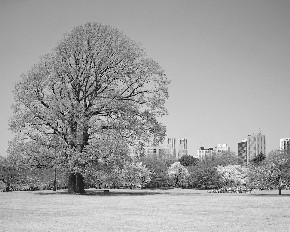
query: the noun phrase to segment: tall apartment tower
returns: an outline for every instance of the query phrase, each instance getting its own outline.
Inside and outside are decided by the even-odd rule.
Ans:
[[[167,150],[168,148],[168,152],[172,157],[176,157],[177,152],[176,151],[176,138],[167,138],[166,144]]]
[[[247,138],[243,139],[239,144],[238,142],[238,157],[239,157],[246,162],[247,160]]]
[[[290,138],[281,138],[280,141],[280,150],[290,150]]]
[[[180,140],[179,138],[178,151],[178,157],[176,158],[179,158],[183,156],[183,155],[187,155],[188,153],[187,143],[187,139],[183,138],[181,138]]]
[[[251,135],[248,135],[247,138],[242,141],[243,142],[238,143],[238,156],[242,158],[248,165],[249,163],[249,162],[261,153],[264,153],[262,154],[266,155],[266,146],[265,135],[262,135],[260,131],[259,133]]]

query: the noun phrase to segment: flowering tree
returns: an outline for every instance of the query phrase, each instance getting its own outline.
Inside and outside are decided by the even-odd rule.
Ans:
[[[134,187],[138,187],[140,188],[145,186],[151,180],[150,176],[150,172],[141,162],[133,163],[126,163],[121,173],[123,184],[123,185],[127,186],[131,188]]]
[[[174,181],[175,186],[182,186],[186,184],[186,178],[187,178],[189,174],[187,168],[180,164],[180,162],[174,162],[168,169],[168,174],[170,178]]]
[[[219,166],[216,168],[219,175],[224,186],[235,187],[245,185],[248,183],[248,171],[247,167],[244,167],[240,165],[229,165],[225,166]]]
[[[10,128],[16,135],[16,139],[10,145],[10,152],[27,151],[23,153],[27,160],[34,160],[39,167],[52,164],[58,167],[63,167],[70,175],[69,192],[83,192],[84,190],[75,186],[80,182],[76,176],[82,175],[93,167],[97,168],[102,159],[106,159],[108,154],[112,156],[119,156],[119,152],[111,152],[112,147],[118,148],[122,143],[127,149],[129,145],[141,150],[146,142],[150,140],[156,143],[162,140],[165,134],[165,127],[156,120],[167,113],[164,104],[168,94],[167,89],[168,81],[162,68],[154,61],[146,56],[142,48],[136,43],[117,30],[97,23],[88,23],[83,26],[76,27],[61,40],[52,52],[42,57],[39,63],[32,67],[15,86],[14,95],[13,116],[10,123]],[[104,148],[110,142],[114,143],[109,149]]]
[[[278,188],[279,192],[279,195],[281,195],[281,191],[283,187],[290,186],[290,154],[286,152],[280,151],[272,151],[261,164],[257,166],[252,166],[250,172],[250,177],[252,185],[257,187],[264,188]]]

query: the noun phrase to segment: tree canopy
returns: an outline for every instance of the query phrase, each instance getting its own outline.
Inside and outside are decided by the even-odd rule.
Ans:
[[[206,155],[202,161],[206,166],[210,166],[214,167],[218,166],[237,165],[239,165],[243,163],[243,160],[239,157],[233,152],[214,152],[210,155]]]
[[[281,194],[281,189],[290,186],[290,153],[282,151],[271,151],[267,156],[264,161],[263,161],[258,165],[252,165],[250,171],[250,177],[252,185],[256,187],[263,188],[279,188],[279,194]]]
[[[21,152],[37,166],[61,166],[72,172],[84,172],[88,169],[94,170],[101,162],[105,162],[112,156],[126,154],[130,145],[141,151],[145,143],[150,141],[156,143],[162,140],[165,134],[165,128],[157,119],[167,113],[164,103],[168,95],[167,87],[169,82],[162,68],[153,60],[147,57],[143,49],[135,42],[116,29],[96,23],[88,23],[83,26],[76,27],[62,39],[52,51],[41,58],[40,62],[32,67],[15,86],[14,95],[13,116],[10,121],[10,129],[16,134],[15,140],[11,142],[9,150],[12,154]]]
[[[180,164],[184,166],[190,166],[194,165],[193,166],[197,164],[199,161],[199,159],[189,155],[183,155],[179,160]]]
[[[175,162],[168,168],[168,172],[169,178],[171,178],[172,179],[175,186],[178,187],[185,187],[187,184],[187,178],[189,174],[187,168],[180,164],[180,162]]]

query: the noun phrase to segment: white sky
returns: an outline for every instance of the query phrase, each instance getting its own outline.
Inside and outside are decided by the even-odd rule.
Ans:
[[[258,132],[259,128],[266,137],[266,152],[279,147],[279,138],[290,137],[290,77],[290,1],[272,0],[227,0],[198,1],[194,0],[98,0],[88,0],[78,1],[74,0],[26,1],[0,0],[0,123],[0,154],[4,155],[12,136],[8,129],[8,119],[12,114],[10,107],[13,102],[13,84],[38,61],[40,56],[50,51],[65,32],[71,31],[73,27],[90,22],[98,22],[118,28],[135,41],[140,42],[147,51],[148,55],[159,63],[165,70],[168,77],[172,82],[169,89],[170,97],[167,104],[170,115],[162,119],[167,127],[167,134],[171,137],[184,137],[188,139],[188,147],[193,153],[199,146],[214,147],[219,143],[227,143],[233,151],[237,152],[237,143],[249,134]]]

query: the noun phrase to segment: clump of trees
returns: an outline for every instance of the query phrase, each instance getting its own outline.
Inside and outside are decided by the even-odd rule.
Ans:
[[[176,163],[176,159],[172,157],[160,156],[161,157],[153,156],[144,156],[146,157],[141,157],[139,158],[142,163],[147,167],[150,172],[150,182],[147,183],[145,187],[150,188],[167,188],[172,186],[171,181],[168,174],[168,169],[175,161]]]
[[[244,166],[238,165],[229,165],[225,166],[218,166],[217,169],[218,174],[220,177],[220,179],[222,186],[230,187],[234,187],[245,186],[248,184],[248,168]]]
[[[173,159],[170,165],[165,165],[165,161],[159,158],[147,158],[148,169],[151,171],[151,174],[157,172],[162,173],[163,184],[167,180],[167,186],[192,188],[205,189],[217,189],[224,188],[244,190],[248,190],[253,188],[266,189],[279,189],[279,194],[281,194],[281,189],[290,187],[290,157],[289,152],[275,151],[271,151],[265,158],[262,153],[247,166],[243,164],[242,160],[233,153],[219,153],[208,156],[201,160],[192,159],[187,156],[181,157],[178,161]],[[159,187],[159,185],[155,185],[155,187]]]
[[[129,148],[134,147],[141,155],[144,149],[144,144],[149,142],[158,143],[165,137],[165,127],[157,119],[167,113],[164,103],[168,96],[167,86],[169,82],[162,68],[153,60],[147,57],[143,49],[139,44],[130,39],[117,29],[96,23],[88,23],[74,29],[64,37],[50,53],[43,56],[39,63],[35,64],[15,85],[14,94],[13,116],[10,121],[10,128],[15,134],[14,140],[10,142],[9,153],[15,157],[20,156],[27,168],[35,171],[41,169],[56,169],[60,172],[67,174],[67,184],[70,192],[83,193],[84,189],[83,179],[89,177],[94,178],[102,173],[111,175],[115,167],[123,168],[129,158]]]
[[[276,151],[272,151],[262,160],[247,166],[239,164],[240,160],[234,157],[236,154],[219,154],[215,157],[207,157],[207,161],[183,157],[178,160],[174,157],[162,156],[141,156],[136,159],[124,154],[116,157],[114,152],[108,153],[109,155],[98,163],[98,168],[94,169],[95,165],[87,169],[79,178],[85,177],[87,187],[88,186],[99,188],[118,188],[122,187],[133,188],[168,188],[172,187],[193,188],[203,189],[236,190],[242,191],[254,188],[265,189],[278,189],[280,195],[283,188],[288,188],[290,185],[290,157],[289,152]],[[6,191],[16,189],[22,189],[18,186],[26,186],[25,189],[42,188],[46,187],[49,182],[52,187],[53,173],[53,169],[38,169],[32,168],[25,163],[19,164],[20,159],[14,159],[10,156],[6,159],[0,159],[0,176]],[[56,180],[59,187],[67,184],[65,180],[69,177],[66,172],[59,171]],[[18,169],[9,169],[6,167],[18,167]],[[187,165],[191,160],[195,160],[190,165]],[[186,160],[185,165],[180,162]]]

